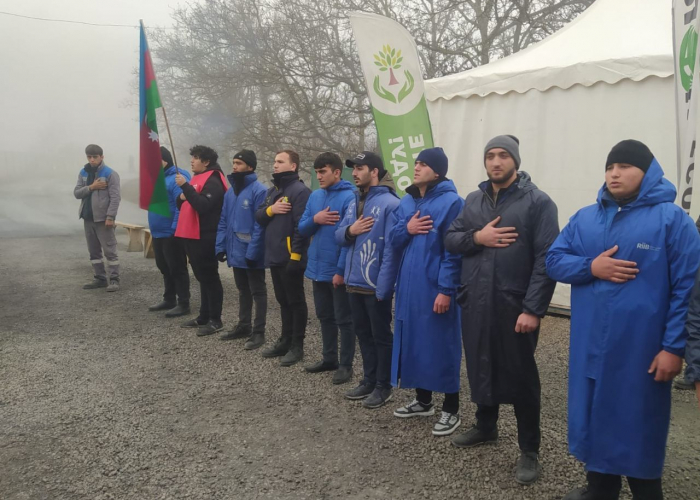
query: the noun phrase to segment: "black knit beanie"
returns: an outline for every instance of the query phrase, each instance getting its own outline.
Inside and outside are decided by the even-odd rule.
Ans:
[[[239,159],[246,163],[249,167],[255,170],[257,163],[257,158],[255,152],[251,150],[243,149],[237,153],[233,157],[233,159]]]
[[[616,163],[624,163],[635,166],[646,173],[654,159],[654,155],[647,146],[640,141],[629,139],[620,142],[613,147],[608,156],[606,162],[606,170],[609,165]]]
[[[174,164],[172,156],[169,150],[163,146],[160,147],[162,161],[166,161],[166,165],[164,168],[166,169],[170,167]]]

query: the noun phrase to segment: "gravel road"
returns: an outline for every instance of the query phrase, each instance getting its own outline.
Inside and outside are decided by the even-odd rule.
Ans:
[[[569,320],[551,317],[544,320],[538,352],[543,387],[543,477],[533,486],[521,487],[512,479],[517,453],[515,422],[511,408],[502,410],[499,444],[465,451],[450,446],[449,439],[431,436],[432,419],[400,421],[392,416],[393,408],[413,398],[410,391],[398,390],[388,407],[369,411],[341,396],[349,386],[332,386],[331,374],[309,375],[298,365],[287,369],[242,348],[242,341],[222,342],[215,337],[198,338],[190,331],[178,328],[178,322],[147,311],[147,306],[158,301],[162,282],[153,260],[125,251],[126,234],[119,234],[123,274],[122,289],[116,294],[81,289],[91,276],[83,235],[78,231],[68,236],[0,239],[0,493],[1,499],[336,499],[422,499],[426,497],[472,499],[558,499],[585,480],[583,469],[566,451],[566,381]],[[690,392],[676,392],[665,480],[667,499],[700,499],[700,414]],[[320,359],[320,333],[308,287],[310,311],[305,364]],[[235,319],[236,293],[231,272],[221,266],[225,292],[224,323],[231,328]],[[269,286],[268,343],[280,334],[279,311]],[[462,380],[462,426],[472,425],[475,406],[469,402],[467,382]]]

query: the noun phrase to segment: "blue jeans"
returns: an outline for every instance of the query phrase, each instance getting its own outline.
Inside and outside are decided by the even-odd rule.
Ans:
[[[374,294],[368,295],[357,293],[348,293],[352,314],[353,328],[358,340],[362,357],[364,374],[363,383],[386,389],[390,389],[393,337],[391,325],[392,315],[392,300],[379,301]]]
[[[331,282],[325,282],[313,281],[313,290],[316,315],[320,322],[323,348],[323,362],[338,364],[338,331],[340,331],[340,366],[352,367],[355,352],[355,334],[352,328],[352,316],[345,286],[335,288]]]

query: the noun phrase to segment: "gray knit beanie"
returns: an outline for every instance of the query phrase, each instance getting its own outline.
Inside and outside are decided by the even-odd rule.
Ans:
[[[499,135],[490,140],[487,144],[484,150],[484,161],[487,153],[494,148],[502,148],[508,152],[514,160],[517,171],[519,168],[521,161],[519,151],[519,139],[512,135]]]

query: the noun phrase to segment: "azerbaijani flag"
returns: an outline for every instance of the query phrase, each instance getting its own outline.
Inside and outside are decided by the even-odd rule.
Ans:
[[[168,200],[164,172],[162,166],[156,114],[156,109],[162,107],[143,23],[141,23],[140,38],[140,68],[139,72],[140,88],[140,113],[139,117],[140,127],[140,208],[165,216],[171,216]]]

